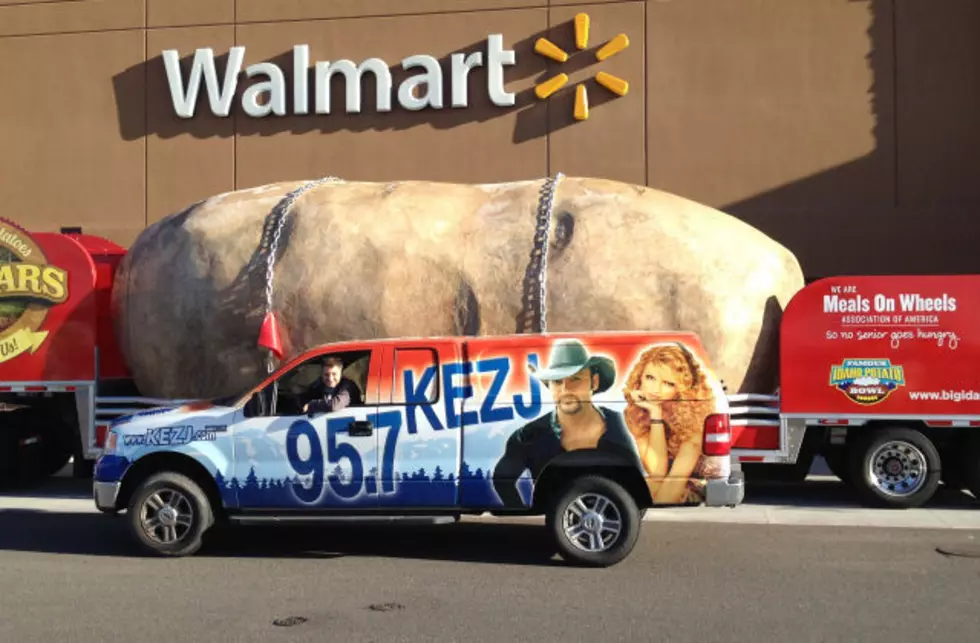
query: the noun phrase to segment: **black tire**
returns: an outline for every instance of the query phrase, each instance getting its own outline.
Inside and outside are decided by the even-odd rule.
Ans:
[[[53,440],[54,433],[44,430],[44,416],[33,408],[21,408],[10,411],[4,411],[0,417],[0,485],[13,488],[34,488],[44,483],[57,469],[52,470],[52,450],[56,445]]]
[[[53,476],[63,469],[68,463],[73,454],[68,450],[50,446],[45,451],[45,472],[46,476]]]
[[[546,525],[562,558],[570,563],[593,567],[607,567],[617,564],[628,556],[637,542],[641,525],[640,513],[634,500],[624,488],[612,480],[601,476],[587,475],[570,480],[557,494],[546,513]],[[591,551],[585,549],[566,533],[563,519],[566,512],[580,498],[589,510],[596,509],[596,498],[589,497],[593,494],[604,498],[608,503],[603,512],[605,519],[610,520],[618,513],[621,528],[603,548]],[[595,529],[602,535],[603,521]],[[590,522],[597,517],[592,514]]]
[[[941,463],[939,452],[930,439],[918,430],[903,428],[890,428],[861,434],[848,449],[852,487],[863,504],[872,507],[899,509],[921,507],[933,497],[940,483]],[[877,480],[882,480],[882,487],[888,487],[885,469],[876,467],[880,476],[872,473],[872,458],[876,458],[888,464],[894,464],[902,469],[892,480],[904,477],[910,484],[891,485],[891,491],[875,485]],[[897,448],[876,454],[883,447],[892,443]]]
[[[76,444],[77,429],[67,424],[59,411],[58,405],[54,404],[50,408],[34,409],[34,426],[41,439],[43,470],[45,477],[53,476],[66,466],[71,458]]]
[[[52,423],[45,427],[44,444],[44,452],[45,472],[48,476],[52,476],[62,470],[73,456],[73,432],[66,430],[63,426],[52,421]]]
[[[17,441],[17,435],[5,426],[0,426],[0,489],[4,489],[13,485],[19,476],[18,458],[19,452]]]
[[[128,508],[127,517],[130,529],[138,543],[147,552],[162,556],[177,557],[192,555],[201,547],[204,533],[214,524],[214,514],[206,495],[199,485],[187,476],[171,472],[160,472],[152,475],[142,482],[132,495]],[[153,518],[154,506],[158,504],[160,499],[168,504],[173,502],[179,516],[189,516],[188,524],[181,523],[174,526],[175,539],[169,542],[163,542],[160,526],[153,530],[157,538],[150,535],[145,527],[144,519]],[[166,525],[171,522],[169,515],[161,518]],[[180,493],[180,499],[173,497],[172,492]]]

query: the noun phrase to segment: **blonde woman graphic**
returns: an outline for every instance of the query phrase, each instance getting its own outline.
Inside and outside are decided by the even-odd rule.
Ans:
[[[628,404],[624,414],[628,430],[633,436],[648,477],[648,482],[655,504],[673,504],[703,501],[703,477],[719,475],[718,466],[702,455],[704,420],[716,410],[716,396],[699,362],[681,343],[665,343],[652,346],[642,353],[629,374],[623,392]]]

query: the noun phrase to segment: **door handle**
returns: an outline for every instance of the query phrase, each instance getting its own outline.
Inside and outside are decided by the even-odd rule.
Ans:
[[[355,420],[348,425],[348,432],[350,436],[369,436],[373,434],[373,426],[371,422],[366,420],[361,421]]]

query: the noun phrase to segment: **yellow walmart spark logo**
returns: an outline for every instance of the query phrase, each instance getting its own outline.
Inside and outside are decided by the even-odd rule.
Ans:
[[[629,39],[625,34],[619,33],[596,52],[596,60],[603,61],[624,50],[629,46]],[[566,62],[570,56],[566,52],[545,38],[540,38],[535,42],[534,52],[561,63]],[[625,96],[629,88],[628,82],[606,72],[598,72],[595,77],[596,82],[608,90],[619,96]],[[575,42],[577,48],[582,51],[588,47],[590,17],[584,13],[579,13],[574,17]],[[561,73],[556,76],[535,86],[535,93],[539,99],[546,99],[568,83],[568,75]],[[580,121],[587,120],[589,113],[587,88],[580,83],[576,88],[574,111],[574,118]]]

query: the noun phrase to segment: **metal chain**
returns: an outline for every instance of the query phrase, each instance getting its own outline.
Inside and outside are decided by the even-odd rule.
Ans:
[[[555,196],[558,184],[564,175],[559,171],[555,176],[547,178],[541,187],[536,217],[534,243],[529,264],[525,273],[523,292],[523,310],[518,333],[536,332],[547,333],[547,268],[550,227]]]
[[[273,287],[275,275],[275,262],[283,228],[291,211],[291,207],[298,197],[312,188],[327,182],[342,182],[341,178],[330,176],[307,182],[286,195],[274,207],[269,215],[276,220],[276,227],[272,237],[268,252],[266,272],[265,297],[266,315],[273,311]],[[271,350],[267,357],[267,367],[269,374],[276,368]]]
[[[523,291],[523,322],[517,332],[547,332],[547,266],[551,218],[557,186],[564,175],[560,172],[546,179],[539,193],[539,200],[536,216],[534,243],[529,264],[526,270]],[[343,181],[337,177],[331,176],[308,182],[288,194],[277,203],[270,214],[274,217],[278,217],[268,253],[265,286],[266,313],[272,312],[273,304],[273,287],[275,275],[275,261],[284,226],[295,200],[309,189],[324,183]],[[268,372],[272,372],[276,368],[271,350],[267,362]]]

